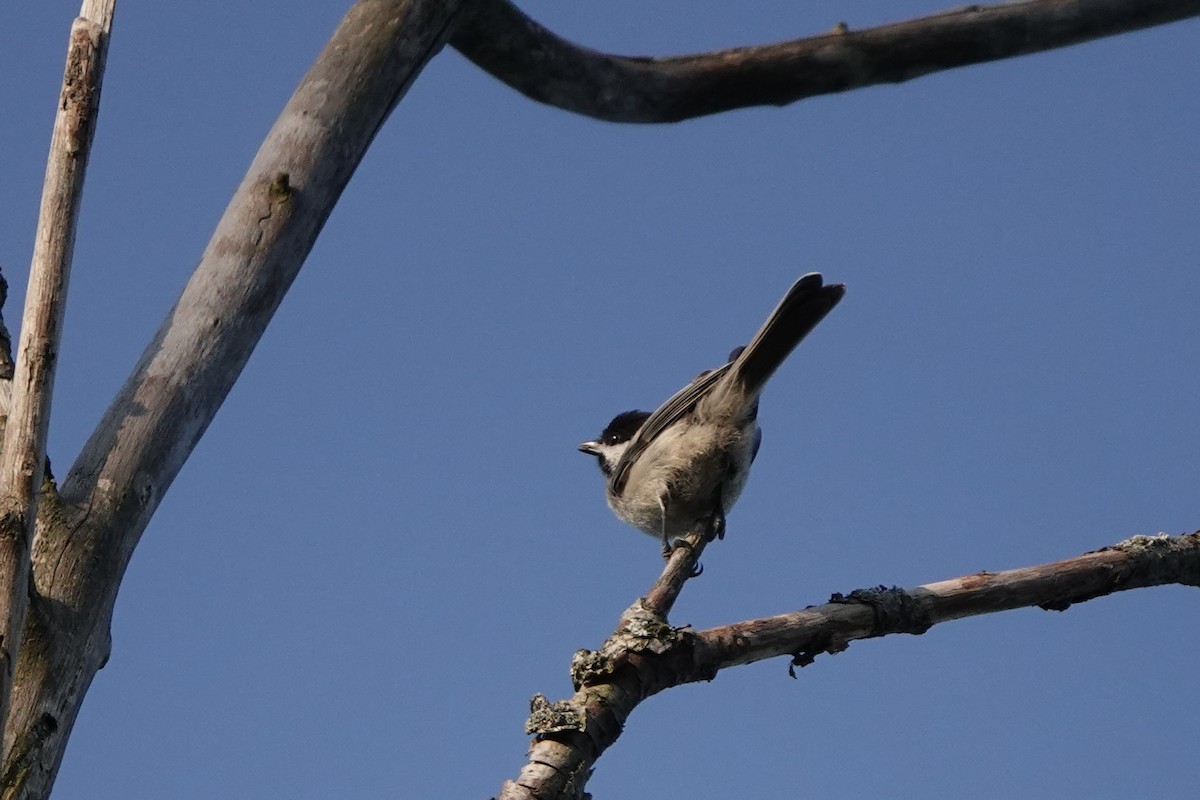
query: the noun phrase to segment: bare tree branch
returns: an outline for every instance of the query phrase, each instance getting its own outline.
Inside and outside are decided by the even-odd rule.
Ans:
[[[47,796],[83,696],[110,649],[108,628],[117,589],[131,554],[153,512],[240,373],[375,134],[430,58],[442,48],[465,0],[361,0],[352,7],[283,110],[231,200],[187,286],[82,451],[63,484],[61,501],[39,515],[33,558],[34,596],[17,667],[21,689],[13,697],[7,730],[15,743],[6,756],[3,798],[39,798]]]
[[[508,0],[480,0],[477,13],[459,27],[450,43],[477,65],[530,98],[580,114],[616,122],[673,122],[743,107],[788,104],[804,98],[883,83],[898,83],[938,71],[1057,48],[1200,15],[1200,0],[1032,0],[988,6],[973,5],[918,19],[856,31],[838,25],[831,33],[781,43],[662,58],[624,56],[593,51],[564,40],[525,15]]]
[[[1119,591],[1168,584],[1200,586],[1200,534],[1177,536],[1139,536],[1076,558],[998,573],[981,573],[904,590],[881,587],[834,596],[829,603],[773,617],[743,622],[698,632],[672,626],[648,613],[644,599],[624,613],[618,630],[595,652],[580,651],[571,662],[576,694],[568,700],[551,704],[539,695],[534,699],[527,731],[538,735],[518,779],[505,782],[499,797],[505,800],[579,797],[595,760],[617,739],[628,716],[643,699],[672,686],[714,678],[720,669],[790,654],[794,665],[805,666],[819,654],[843,651],[851,641],[897,633],[921,634],[934,624],[970,616],[1033,606],[1055,611]]]
[[[32,538],[37,516],[58,350],[61,336],[79,206],[98,112],[107,45],[113,17],[114,0],[87,1],[71,27],[63,84],[52,134],[12,388],[11,402],[0,457],[0,623],[0,721],[6,718],[28,604]],[[0,739],[0,752],[4,752],[9,740]]]

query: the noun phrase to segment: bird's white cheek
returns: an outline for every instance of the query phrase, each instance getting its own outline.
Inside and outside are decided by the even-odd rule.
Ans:
[[[617,445],[605,446],[603,450],[605,460],[611,468],[615,468],[621,457],[625,451],[629,446],[630,442],[624,442]]]

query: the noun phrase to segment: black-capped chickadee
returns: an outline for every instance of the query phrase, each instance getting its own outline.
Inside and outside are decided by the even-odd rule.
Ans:
[[[760,444],[762,433],[756,422],[760,394],[767,381],[798,344],[838,303],[846,290],[843,285],[823,285],[822,275],[812,272],[796,281],[748,345],[733,351],[727,364],[702,373],[653,412],[629,411],[615,416],[597,440],[581,443],[578,450],[595,456],[606,479],[608,504],[618,518],[648,534],[662,539],[664,556],[671,552],[673,539],[707,523],[709,536],[724,537],[724,516],[739,497]]]

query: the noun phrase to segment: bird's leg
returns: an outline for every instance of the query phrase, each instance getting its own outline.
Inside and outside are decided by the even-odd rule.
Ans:
[[[659,495],[658,501],[660,509],[661,519],[661,524],[660,528],[662,545],[662,554],[665,559],[669,559],[673,549],[672,543],[668,540],[667,527],[667,496],[665,492]]]
[[[659,502],[661,517],[662,556],[669,561],[676,547],[692,547],[686,539],[680,538],[671,543],[667,531],[667,493],[659,496]],[[697,562],[688,578],[698,577],[703,571],[703,566]]]
[[[716,539],[723,540],[725,534],[726,524],[726,518],[723,503],[723,486],[718,484],[715,494],[713,509],[709,521],[708,541],[710,542]]]

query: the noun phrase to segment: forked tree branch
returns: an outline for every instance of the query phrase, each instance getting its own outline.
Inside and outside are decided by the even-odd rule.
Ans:
[[[119,583],[136,543],[166,491],[238,377],[346,185],[382,124],[427,63],[443,46],[465,0],[361,0],[352,7],[283,110],[231,200],[189,282],[67,475],[57,502],[38,515],[33,566],[35,593],[17,666],[21,689],[13,698],[7,728],[13,743],[6,756],[1,800],[44,798],[48,793],[84,694],[109,653],[109,622]]]
[[[664,58],[622,56],[595,51],[569,42],[538,24],[507,0],[479,0],[477,12],[460,26],[450,43],[479,67],[534,100],[584,115],[615,122],[661,123],[673,122],[743,107],[787,104],[809,97],[884,83],[896,83],[943,70],[1052,49],[1200,15],[1200,0],[1031,0],[987,6],[973,5],[922,18],[860,30],[849,30],[840,25],[827,34],[784,42]]]
[[[11,691],[28,606],[32,540],[38,511],[55,374],[81,197],[99,106],[106,51],[113,18],[114,0],[86,0],[71,28],[62,88],[52,133],[8,413],[0,456],[0,685],[0,722],[7,718]],[[7,739],[0,739],[0,753],[7,750]]]
[[[616,632],[595,652],[580,651],[571,662],[576,693],[568,700],[552,704],[535,696],[527,731],[538,735],[518,779],[504,783],[499,799],[520,800],[579,797],[595,760],[618,738],[626,718],[642,700],[665,689],[690,682],[712,680],[721,669],[789,654],[794,666],[805,666],[821,653],[840,653],[854,640],[900,633],[920,634],[935,624],[965,617],[1034,606],[1054,611],[1119,591],[1168,584],[1200,586],[1200,532],[1176,537],[1139,536],[1076,558],[998,573],[981,573],[904,590],[880,587],[834,596],[829,603],[786,614],[699,631],[671,627],[642,600],[626,611]]]

